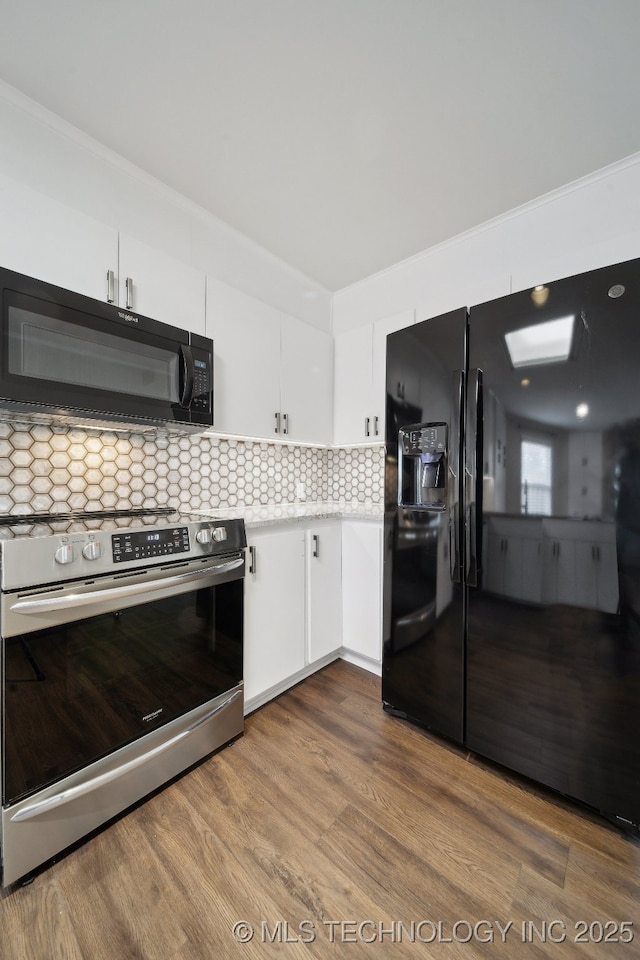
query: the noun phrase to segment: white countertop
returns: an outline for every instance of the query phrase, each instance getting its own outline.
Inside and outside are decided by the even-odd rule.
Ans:
[[[232,507],[193,510],[192,513],[206,517],[225,519],[243,517],[247,529],[261,527],[286,522],[303,522],[309,519],[351,519],[382,520],[384,515],[384,504],[349,502],[344,502],[299,502],[263,505],[258,504],[248,505],[239,505]]]

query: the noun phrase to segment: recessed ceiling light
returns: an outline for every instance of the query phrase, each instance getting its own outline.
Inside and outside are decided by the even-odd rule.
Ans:
[[[608,296],[615,299],[621,297],[625,293],[625,289],[624,285],[620,284],[614,284],[608,291]]]
[[[536,285],[531,292],[531,298],[536,305],[541,306],[545,304],[549,295],[549,288],[543,285]]]
[[[505,341],[513,368],[565,361],[569,358],[573,336],[575,317],[572,315],[522,328],[505,334]]]
[[[530,384],[530,380],[527,378],[523,378],[521,381],[521,386],[524,387],[528,387]]]
[[[588,404],[584,402],[577,405],[576,410],[576,416],[580,419],[584,419],[588,416],[589,412],[589,408]]]

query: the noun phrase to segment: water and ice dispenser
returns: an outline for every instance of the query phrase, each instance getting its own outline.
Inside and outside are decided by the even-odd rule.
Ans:
[[[447,510],[448,444],[448,425],[443,422],[432,422],[405,426],[399,430],[398,441],[398,505],[407,508],[440,511]]]

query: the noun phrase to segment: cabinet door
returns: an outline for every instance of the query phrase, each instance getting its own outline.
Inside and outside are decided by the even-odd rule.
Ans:
[[[118,262],[118,238],[117,231],[8,178],[0,176],[0,264],[6,268],[103,301],[107,299],[107,271],[111,270],[117,278]]]
[[[485,580],[486,588],[489,592],[501,595],[505,593],[504,570],[504,564],[505,538],[494,533],[489,533],[487,539],[485,573]]]
[[[589,609],[594,609],[598,607],[597,584],[597,545],[589,541],[577,540],[575,544],[575,581],[574,604]]]
[[[125,234],[120,234],[119,249],[119,305],[124,308],[180,328],[203,335],[205,331],[205,276],[191,266],[173,258]],[[131,282],[127,293],[127,277]]]
[[[608,613],[614,613],[618,612],[619,598],[618,569],[616,543],[598,542],[597,585],[598,609]]]
[[[313,525],[307,532],[307,663],[312,663],[324,656],[340,649],[342,645],[342,605],[341,601],[342,583],[342,535],[340,522]]]
[[[333,408],[333,340],[330,335],[284,314],[281,321],[281,386],[280,411],[287,416],[287,434],[290,439],[309,442],[330,443],[332,438]]]
[[[373,325],[372,358],[372,412],[374,417],[378,417],[377,437],[374,430],[374,439],[385,439],[386,404],[387,354],[387,336],[391,333],[404,329],[413,325],[415,321],[415,310],[407,310],[376,321]],[[408,356],[399,375],[405,389],[405,400],[416,403],[420,403],[420,360],[413,366]]]
[[[334,443],[339,444],[362,443],[369,439],[366,434],[365,423],[368,418],[371,430],[371,422],[374,415],[380,417],[381,411],[374,412],[372,381],[372,326],[367,326],[354,329],[339,335],[335,340],[334,391]]]
[[[563,604],[576,605],[576,541],[564,538],[557,540],[557,602]]]
[[[216,429],[222,432],[244,436],[271,437],[275,435],[275,415],[280,409],[280,313],[263,303],[221,282],[207,277],[207,335],[214,340],[214,412]]]
[[[540,603],[542,599],[543,549],[543,543],[542,538],[523,537],[522,542],[522,581],[521,598],[531,602]]]
[[[253,572],[247,572],[245,582],[244,621],[244,667],[245,701],[249,702],[281,683],[305,666],[305,606],[304,531],[298,529],[250,536],[248,540],[253,550]],[[251,554],[248,550],[248,568],[251,566]]]
[[[523,585],[522,580],[522,538],[518,536],[509,536],[504,538],[505,543],[504,562],[504,594],[509,597],[516,599],[522,598]]]
[[[382,524],[368,521],[344,521],[342,531],[343,648],[361,655],[379,664],[381,659],[382,615],[381,603],[382,591],[381,579],[382,565]]]

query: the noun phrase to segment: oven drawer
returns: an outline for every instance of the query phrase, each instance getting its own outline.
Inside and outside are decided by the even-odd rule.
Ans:
[[[2,809],[3,885],[7,886],[28,873],[217,749],[243,733],[243,686],[241,682],[233,689],[126,746],[29,797]]]

